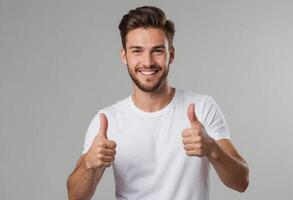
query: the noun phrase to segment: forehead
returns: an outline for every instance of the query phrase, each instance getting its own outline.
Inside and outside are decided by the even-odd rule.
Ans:
[[[161,45],[166,45],[164,46],[168,47],[168,41],[165,33],[162,29],[156,28],[139,28],[129,31],[126,37],[126,48],[133,46],[150,47]]]

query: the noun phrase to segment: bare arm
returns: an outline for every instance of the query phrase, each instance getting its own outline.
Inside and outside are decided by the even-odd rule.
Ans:
[[[105,168],[96,169],[88,167],[88,166],[85,160],[85,155],[87,154],[83,154],[80,158],[75,169],[70,176],[69,176],[67,181],[68,197],[71,200],[76,200],[80,199],[85,200],[90,199],[93,195],[96,189],[96,187],[102,176],[104,172]]]
[[[183,136],[182,141],[183,142],[185,151],[188,156],[196,156],[200,157],[207,156],[207,157],[215,169],[222,182],[227,186],[231,188],[240,192],[244,192],[248,186],[249,182],[248,178],[249,170],[247,165],[243,158],[239,155],[234,147],[231,142],[227,139],[223,139],[216,141],[211,137],[207,133],[205,129],[197,118],[195,114],[194,104],[190,104],[188,108],[188,115],[191,125],[191,127],[183,130],[182,135]]]
[[[100,118],[101,124],[100,129],[87,153],[82,155],[77,163],[76,168],[68,178],[67,182],[68,196],[69,200],[86,200],[90,199],[93,195],[96,189],[96,187],[102,176],[106,167],[110,167],[112,162],[115,158],[116,150],[115,152],[116,144],[114,141],[108,140],[107,136],[107,132],[108,122],[106,116],[101,113]]]
[[[238,153],[231,142],[227,139],[222,139],[217,141],[218,142],[213,141],[211,145],[210,150],[207,156],[209,160],[215,169],[222,182],[228,187],[240,192],[244,192],[248,186],[249,182],[248,176],[249,172],[248,166],[244,160]]]

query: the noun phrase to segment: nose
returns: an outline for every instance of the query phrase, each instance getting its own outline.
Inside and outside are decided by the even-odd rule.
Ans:
[[[155,59],[154,59],[152,54],[149,52],[145,53],[145,54],[143,58],[143,62],[142,63],[144,67],[149,67],[155,64]]]

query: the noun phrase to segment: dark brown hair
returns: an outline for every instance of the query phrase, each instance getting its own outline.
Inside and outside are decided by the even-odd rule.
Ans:
[[[156,7],[150,6],[143,6],[129,11],[129,13],[123,16],[120,22],[119,27],[122,43],[124,49],[126,50],[126,37],[129,31],[134,30],[134,29],[143,27],[144,28],[150,28],[148,27],[158,28],[162,29],[165,33],[168,39],[169,44],[169,48],[173,46],[173,38],[175,31],[174,23],[171,21],[166,19],[166,16],[164,12],[160,9]]]

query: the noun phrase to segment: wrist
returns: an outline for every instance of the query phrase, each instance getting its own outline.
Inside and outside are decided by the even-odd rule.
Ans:
[[[96,170],[101,171],[102,171],[106,168],[102,166],[100,167],[97,166],[92,164],[92,162],[90,162],[90,159],[87,154],[86,154],[84,158],[83,167],[85,170],[90,171],[88,170],[94,171],[98,171]]]
[[[94,170],[94,168],[90,162],[88,158],[88,154],[87,152],[84,158],[83,167],[87,170]]]
[[[209,160],[214,159],[212,160],[217,159],[218,159],[217,149],[218,147],[217,142],[212,138],[210,138],[209,142],[208,153],[207,151],[207,156]]]

